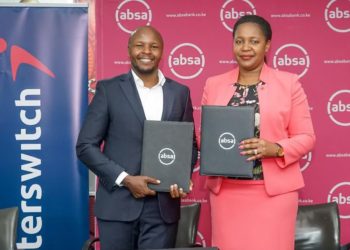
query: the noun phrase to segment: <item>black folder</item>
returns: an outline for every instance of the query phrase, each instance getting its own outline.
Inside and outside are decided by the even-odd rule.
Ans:
[[[192,149],[193,145],[193,136],[194,126],[192,122],[159,121],[152,121],[146,120],[144,124],[143,145],[141,168],[141,175],[153,177],[161,181],[160,185],[149,184],[149,187],[155,191],[166,192],[170,192],[170,185],[176,184],[186,192],[189,192],[189,187],[191,172]]]
[[[239,143],[243,140],[254,137],[254,120],[255,122],[254,106],[240,106],[236,107],[230,106],[202,106],[201,137],[200,175],[235,177],[252,178],[253,176],[252,170],[254,162],[245,160],[249,157],[240,155]]]

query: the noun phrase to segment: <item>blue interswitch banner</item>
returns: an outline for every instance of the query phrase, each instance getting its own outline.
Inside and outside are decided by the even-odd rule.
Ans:
[[[81,249],[83,243],[88,237],[88,170],[80,164],[75,155],[75,145],[77,137],[87,105],[87,28],[88,18],[86,5],[52,6],[35,4],[28,6],[24,5],[0,6],[0,178],[0,208],[18,206],[20,212],[17,245],[17,249],[43,249],[52,250],[57,249],[74,250]]]

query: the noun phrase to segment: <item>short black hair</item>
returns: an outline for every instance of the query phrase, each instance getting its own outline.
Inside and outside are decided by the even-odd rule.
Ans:
[[[262,17],[257,15],[245,15],[238,19],[233,28],[233,38],[238,27],[240,25],[246,23],[253,23],[258,24],[261,29],[263,32],[266,39],[266,41],[271,41],[272,37],[272,30],[269,22]]]
[[[131,33],[128,40],[128,48],[131,44],[131,43],[133,40],[135,34],[143,30],[146,30],[147,29],[152,31],[158,36],[161,43],[163,46],[164,42],[162,36],[158,30],[152,26],[146,25],[145,26],[141,26],[137,28],[137,29],[132,32]]]

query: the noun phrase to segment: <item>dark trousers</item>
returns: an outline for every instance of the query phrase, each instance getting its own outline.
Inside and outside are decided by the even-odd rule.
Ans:
[[[173,223],[169,224],[164,222],[160,214],[157,196],[153,197],[149,197],[145,198],[144,206],[140,216],[137,220],[131,222],[98,220],[99,233],[101,250],[123,250],[150,249],[173,248],[175,244],[178,223]]]

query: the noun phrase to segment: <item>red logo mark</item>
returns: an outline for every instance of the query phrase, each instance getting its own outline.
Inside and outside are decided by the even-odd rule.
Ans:
[[[11,47],[11,54],[10,59],[12,72],[12,76],[14,81],[16,80],[17,74],[19,67],[23,64],[27,64],[32,66],[45,73],[53,78],[55,78],[55,74],[38,59],[27,51],[20,47],[15,45],[14,45],[12,46]],[[6,51],[7,47],[7,41],[2,38],[0,38],[0,53]]]

